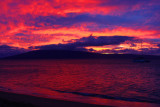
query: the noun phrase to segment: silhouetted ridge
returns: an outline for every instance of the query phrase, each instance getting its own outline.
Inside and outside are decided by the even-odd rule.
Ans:
[[[76,51],[62,50],[35,50],[37,51],[32,51],[25,53],[21,54],[8,57],[4,58],[5,59],[104,59],[108,58],[107,59],[111,58],[120,59],[130,59],[142,56],[140,55],[124,54],[111,54],[107,55],[105,54],[93,53],[80,51]],[[159,60],[159,56],[143,55],[146,58],[152,59],[153,58],[157,59],[158,58]]]
[[[74,59],[79,58],[77,59],[86,58],[97,58],[97,57],[102,55],[97,53],[92,53],[80,51],[75,51],[59,50],[35,50],[37,51],[32,51],[25,53],[13,56],[7,57],[7,59]]]

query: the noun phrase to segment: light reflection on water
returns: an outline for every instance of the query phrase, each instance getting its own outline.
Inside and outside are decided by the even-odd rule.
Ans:
[[[45,97],[66,99],[68,98],[72,100],[76,101],[76,97],[78,99],[85,100],[89,103],[99,103],[104,104],[106,103],[106,99],[100,97],[105,95],[110,97],[114,99],[120,99],[121,103],[126,100],[126,101],[130,100],[139,101],[151,102],[158,103],[160,100],[160,69],[159,65],[160,61],[153,61],[150,63],[134,63],[130,60],[98,60],[18,60],[6,60],[0,61],[0,89],[6,91],[4,90],[11,89],[8,91],[14,91],[33,95],[37,95]],[[98,96],[91,97],[96,94]],[[71,92],[77,92],[78,94],[73,93]],[[87,93],[89,93],[89,95],[87,98]],[[90,92],[92,94],[90,97]]]

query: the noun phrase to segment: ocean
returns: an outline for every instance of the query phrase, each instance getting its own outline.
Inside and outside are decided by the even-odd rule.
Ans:
[[[138,107],[142,106],[147,107],[159,107],[160,105],[160,60],[153,60],[149,63],[136,63],[129,59],[75,59],[67,60],[69,59],[64,60],[59,60],[0,60],[0,90],[3,91],[16,93],[29,95],[47,98],[59,99],[64,100],[95,104],[104,105],[109,105],[119,107]]]

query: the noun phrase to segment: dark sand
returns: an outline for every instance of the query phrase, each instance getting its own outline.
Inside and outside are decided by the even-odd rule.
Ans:
[[[59,100],[54,99],[42,98],[33,96],[18,94],[13,93],[5,92],[0,91],[0,107],[112,107],[110,106],[96,105],[92,104],[82,103],[69,101]]]

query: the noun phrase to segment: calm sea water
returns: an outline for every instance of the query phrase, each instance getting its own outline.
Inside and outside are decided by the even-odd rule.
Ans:
[[[160,103],[160,61],[154,60],[150,63],[135,63],[130,60],[120,60],[116,59],[112,60],[111,59],[107,60],[102,60],[97,60],[0,60],[0,90],[24,94],[49,98],[53,98],[67,100],[89,103],[105,105],[120,106],[138,106],[142,105],[146,107],[158,107]]]

